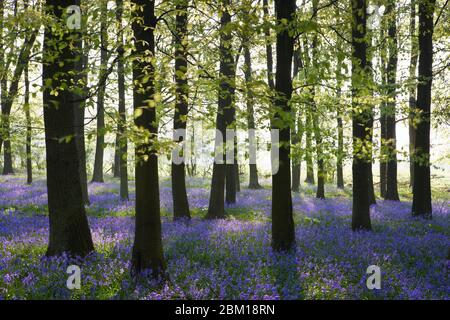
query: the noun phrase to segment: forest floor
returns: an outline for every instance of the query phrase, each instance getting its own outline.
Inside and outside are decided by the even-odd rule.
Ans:
[[[171,192],[168,181],[161,182],[161,203],[164,249],[170,281],[165,284],[145,283],[134,284],[129,273],[134,227],[134,193],[129,202],[120,202],[118,196],[118,181],[110,179],[105,184],[89,184],[91,205],[87,209],[96,251],[82,261],[70,261],[66,257],[44,258],[48,236],[47,198],[45,180],[40,179],[27,187],[24,177],[0,177],[0,299],[273,299],[450,299],[450,265],[446,258],[450,243],[450,200],[445,190],[434,190],[433,219],[425,221],[411,217],[410,191],[401,189],[402,202],[380,201],[371,208],[373,232],[354,232],[350,231],[351,217],[351,189],[341,190],[327,185],[327,200],[314,199],[314,187],[302,185],[302,193],[293,193],[294,217],[296,228],[296,251],[288,254],[274,254],[270,247],[270,224],[271,192],[269,187],[259,190],[243,189],[238,195],[238,204],[227,208],[228,219],[210,222],[203,219],[208,206],[209,186],[206,180],[190,178],[188,195],[193,217],[191,223],[171,222]],[[66,286],[68,275],[66,271],[69,264],[78,264],[81,269],[81,290],[69,290]],[[372,264],[381,268],[381,290],[369,290],[366,285],[366,270]]]

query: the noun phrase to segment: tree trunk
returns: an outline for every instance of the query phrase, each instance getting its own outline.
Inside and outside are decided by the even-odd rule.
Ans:
[[[337,159],[336,173],[337,177],[337,188],[342,189],[344,189],[343,166],[343,159],[344,155],[343,146],[343,121],[340,113],[339,111],[337,116],[338,138]],[[339,100],[339,95],[338,98]]]
[[[84,98],[81,102],[79,106],[75,111],[75,121],[77,133],[76,139],[80,164],[79,168],[79,172],[81,184],[83,201],[84,205],[89,205],[90,201],[88,191],[88,181],[86,165],[86,157],[85,134],[85,111],[88,92],[87,88],[89,68],[88,64],[89,58],[89,54],[90,46],[85,38],[83,42],[82,69],[83,82],[84,86],[82,87]]]
[[[272,46],[270,40],[271,36],[270,27],[269,28],[267,23],[262,30],[264,30],[266,47],[266,55],[267,73],[267,77],[269,88],[272,92],[272,94],[275,89],[275,85],[273,77],[273,61]],[[268,20],[269,18],[269,13],[268,0],[263,0],[263,10],[264,20]]]
[[[368,167],[368,175],[369,191],[368,189],[369,197],[369,205],[373,205],[376,204],[376,198],[374,188],[373,179],[372,164],[373,163],[369,162]],[[372,141],[372,138],[369,140]]]
[[[314,174],[314,169],[312,153],[312,134],[313,128],[312,121],[312,117],[309,111],[306,111],[306,143],[305,156],[306,166],[307,172],[305,182],[309,184],[313,184],[315,183]]]
[[[14,173],[12,165],[11,144],[10,141],[10,132],[9,113],[6,106],[8,97],[7,86],[7,70],[4,70],[5,66],[5,50],[3,40],[3,27],[4,5],[3,1],[1,1],[0,8],[0,27],[0,72],[3,72],[0,75],[1,101],[2,112],[1,125],[2,123],[0,134],[0,152],[1,150],[1,142],[5,143],[4,144],[4,165],[2,173],[4,175],[12,174]]]
[[[235,176],[236,188],[236,192],[240,192],[241,191],[240,182],[240,175],[239,164],[236,160],[235,169]],[[234,147],[237,148],[237,146]]]
[[[300,188],[300,167],[301,161],[300,159],[296,157],[292,157],[292,188],[291,188],[293,192],[299,192]],[[300,117],[295,114],[294,113],[295,120],[296,118],[297,128],[295,128],[295,122],[294,124],[294,128],[292,134],[292,144],[295,145],[300,146],[301,144],[301,121]]]
[[[326,174],[324,166],[323,154],[322,145],[322,137],[319,126],[318,121],[318,116],[315,114],[313,117],[314,134],[316,142],[317,162],[317,185],[316,198],[323,199],[325,198],[325,180]]]
[[[409,89],[409,146],[410,175],[410,186],[412,189],[414,182],[414,163],[413,159],[414,155],[415,135],[415,130],[414,119],[416,104],[416,77],[418,54],[418,45],[416,29],[415,21],[416,19],[416,0],[411,0],[410,23],[411,48],[411,52],[409,72],[409,77],[411,82]]]
[[[237,151],[236,128],[236,111],[234,103],[235,103],[235,83],[236,71],[234,63],[229,72],[230,73],[226,75],[230,93],[229,92],[231,101],[229,106],[228,104],[224,109],[224,116],[226,128],[233,130],[234,134],[233,140],[227,141],[227,149],[230,144],[233,144],[233,163],[226,162],[226,176],[225,185],[226,189],[225,196],[225,202],[228,204],[236,204],[237,184],[237,176],[236,172],[237,166]],[[231,51],[232,48],[227,47],[227,51]],[[232,58],[232,54],[231,52],[229,54]]]
[[[247,121],[247,125],[249,136],[249,189],[260,189],[261,187],[259,183],[258,175],[258,171],[256,162],[257,158],[257,145],[255,133],[254,103],[254,94],[252,88],[252,63],[250,50],[248,44],[248,39],[243,40],[244,62],[244,72],[246,91],[246,101]]]
[[[135,112],[139,110],[140,116],[134,118],[136,127],[150,135],[150,139],[137,139],[135,149],[136,162],[135,167],[136,209],[135,236],[131,262],[132,274],[136,276],[149,272],[153,278],[165,277],[165,264],[162,245],[160,211],[158,164],[158,159],[155,147],[158,130],[156,122],[156,107],[147,101],[154,101],[155,87],[155,68],[153,60],[155,53],[155,42],[154,33],[156,25],[156,18],[154,12],[155,1],[133,0],[133,3],[143,9],[134,12],[134,20],[132,26],[134,36],[136,40],[135,45],[135,52],[136,56],[133,60],[133,102]]]
[[[26,121],[26,162],[27,180],[27,184],[31,184],[33,180],[32,173],[32,157],[31,150],[32,130],[31,123],[30,106],[29,102],[30,94],[30,87],[28,69],[28,64],[25,68],[24,73],[25,90],[24,97],[24,106]]]
[[[127,160],[128,156],[128,144],[126,132],[126,109],[125,82],[124,49],[124,40],[122,27],[123,7],[123,0],[116,0],[116,4],[117,8],[116,13],[116,20],[118,31],[118,40],[119,44],[118,51],[118,60],[117,64],[118,80],[118,93],[119,97],[118,106],[119,115],[118,128],[118,137],[119,135],[117,152],[119,157],[118,161],[120,180],[120,199],[123,201],[129,200],[128,179]]]
[[[317,185],[316,198],[323,199],[325,198],[325,182],[326,174],[324,164],[324,158],[322,144],[322,136],[318,117],[319,113],[317,107],[318,107],[315,101],[315,86],[312,86],[311,90],[312,90],[311,102],[312,104],[314,114],[312,116],[314,134],[316,145],[317,169]],[[311,66],[317,71],[317,61],[318,39],[317,33],[314,33],[312,44]],[[318,0],[313,0],[312,7],[313,13],[317,12],[318,8]]]
[[[4,142],[4,165],[2,174],[7,175],[14,174],[12,155],[11,136],[10,122],[9,115],[3,118]]]
[[[370,161],[365,154],[361,145],[366,146],[370,143],[367,131],[369,128],[367,121],[370,111],[369,107],[357,99],[362,96],[367,79],[367,44],[365,39],[366,35],[366,4],[365,0],[352,0],[352,83],[352,114],[353,154],[352,174],[353,178],[353,196],[352,219],[352,230],[371,230],[370,212],[369,203],[369,165]],[[362,109],[362,112],[357,112],[358,108]]]
[[[413,194],[412,215],[432,219],[431,187],[430,174],[430,123],[432,74],[433,52],[433,46],[432,37],[434,29],[434,24],[433,17],[435,6],[435,0],[421,1],[419,4],[419,69],[418,73],[419,79],[417,87],[417,108],[421,113],[419,122],[416,129],[416,139],[414,149],[414,177]]]
[[[386,101],[382,101],[380,105],[380,154],[379,167],[380,175],[380,196],[384,199],[386,195],[387,181],[387,154],[386,150],[387,148],[386,143],[387,139],[386,128],[386,122],[387,106]],[[380,94],[385,97],[387,93],[386,89],[387,85],[387,63],[385,39],[385,31],[383,27],[381,27],[380,38],[380,63],[381,79]]]
[[[107,49],[108,45],[107,24],[107,19],[108,9],[106,0],[101,0],[100,7],[101,5],[100,24],[100,44],[101,58],[100,64],[99,79],[104,79],[99,84],[97,99],[97,127],[95,156],[92,182],[104,182],[103,173],[105,138],[105,121],[104,104],[106,85],[105,73],[108,66],[108,56]]]
[[[81,35],[76,31],[63,30],[62,35],[58,28],[65,28],[64,11],[67,6],[75,4],[79,6],[79,1],[46,0],[46,12],[59,18],[56,35],[51,25],[46,25],[44,38],[43,61],[43,97],[46,149],[47,171],[48,206],[50,223],[47,256],[59,255],[65,253],[75,256],[85,256],[94,249],[82,197],[82,190],[79,172],[80,165],[76,140],[73,138],[77,135],[75,113],[79,107],[79,88],[70,87],[60,90],[62,84],[71,83],[78,83],[81,69]],[[58,95],[52,94],[52,90],[58,90]],[[61,46],[64,42],[65,46]]]
[[[292,191],[299,192],[300,186],[300,172],[301,158],[297,152],[295,155],[291,154],[292,164]],[[301,118],[299,114],[297,115],[296,111],[293,111],[293,116],[294,118],[292,132],[292,145],[299,149],[301,148],[302,132],[302,127]],[[293,66],[293,79],[296,78],[300,69],[300,48],[294,51]]]
[[[188,96],[189,92],[188,87],[187,72],[188,68],[187,61],[187,48],[186,48],[188,37],[187,31],[188,17],[187,13],[188,7],[188,0],[184,0],[176,5],[177,14],[176,17],[176,29],[174,38],[175,44],[175,71],[176,97],[174,117],[174,129],[177,130],[181,129],[186,131],[186,123],[188,112]],[[171,173],[174,219],[190,219],[190,214],[186,188],[185,175],[185,161],[178,164],[172,162],[172,169]],[[184,143],[182,136],[175,142]]]
[[[278,25],[282,29],[277,32],[276,43],[276,56],[277,62],[275,88],[276,95],[274,120],[271,128],[279,130],[279,164],[278,171],[273,173],[272,178],[272,248],[276,251],[285,251],[293,248],[295,241],[295,235],[292,206],[290,160],[290,124],[283,121],[286,117],[286,115],[291,113],[291,108],[289,103],[292,93],[291,64],[292,64],[294,39],[287,27],[281,25],[281,21],[286,21],[289,25],[293,21],[296,8],[295,0],[275,0],[275,9]]]
[[[112,166],[113,177],[116,178],[120,178],[120,150],[119,152],[120,144],[120,139],[119,130],[117,130],[117,133],[115,139],[114,157],[113,168]],[[119,128],[119,123],[118,126]]]
[[[229,0],[224,0],[220,3],[222,15],[220,23],[220,44],[219,48],[220,60],[220,67],[219,74],[220,80],[218,94],[218,107],[216,121],[216,131],[221,133],[222,137],[216,136],[216,151],[224,163],[225,160],[224,146],[226,142],[226,129],[229,124],[230,116],[230,112],[232,108],[232,79],[234,64],[234,59],[231,52],[231,48],[227,48],[231,43],[232,38],[231,31],[228,25],[231,23],[231,16],[227,9],[230,3]],[[206,218],[211,219],[221,218],[225,217],[224,200],[225,182],[226,168],[227,164],[214,162],[209,206]],[[231,188],[235,188],[235,182],[233,179],[233,186],[230,185]],[[234,177],[234,170],[232,172]]]
[[[390,0],[387,6],[386,15],[387,13],[389,19],[388,38],[389,57],[387,69],[388,93],[389,101],[387,102],[386,127],[387,150],[388,158],[386,176],[386,190],[385,199],[390,200],[399,201],[397,182],[397,166],[396,143],[396,123],[395,119],[396,113],[396,73],[398,57],[397,48],[397,35],[395,7],[395,1]]]

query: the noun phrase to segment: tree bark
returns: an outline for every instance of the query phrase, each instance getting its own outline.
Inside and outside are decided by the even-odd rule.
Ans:
[[[419,216],[428,219],[432,218],[431,188],[430,173],[430,126],[432,75],[433,51],[433,44],[432,39],[434,28],[434,22],[433,18],[435,6],[435,0],[421,1],[419,4],[419,69],[418,73],[419,79],[417,87],[417,108],[421,113],[419,122],[416,129],[416,139],[414,149],[414,177],[413,192],[412,215]]]
[[[319,122],[317,104],[315,101],[315,86],[312,86],[311,90],[312,95],[311,100],[312,105],[314,114],[312,116],[314,134],[316,145],[317,169],[317,185],[316,198],[323,199],[325,198],[325,179],[326,175],[324,163],[324,158],[322,146],[322,136],[320,127]],[[314,33],[312,44],[311,66],[317,71],[317,53],[319,42],[317,34],[318,33]],[[318,0],[313,0],[312,9],[314,14],[318,9]]]
[[[47,256],[59,255],[65,253],[75,256],[84,256],[94,250],[93,244],[83,202],[79,169],[80,165],[77,144],[74,138],[77,134],[75,114],[79,104],[78,88],[70,87],[60,91],[61,85],[69,83],[78,83],[81,67],[81,34],[75,30],[62,30],[62,36],[58,28],[66,28],[63,9],[72,4],[79,5],[79,1],[57,0],[47,0],[45,6],[47,13],[55,16],[58,20],[56,35],[52,26],[46,25],[44,37],[43,72],[43,97],[46,149],[47,171],[48,206],[50,223]],[[53,95],[52,90],[58,90],[58,95]],[[60,45],[64,43],[64,48]]]
[[[24,73],[25,90],[24,97],[24,106],[26,121],[26,162],[27,180],[27,184],[31,184],[33,182],[32,165],[31,143],[32,137],[31,117],[30,112],[30,105],[29,101],[30,95],[30,87],[28,69],[28,64],[25,68]]]
[[[277,172],[272,175],[272,248],[276,251],[286,251],[293,248],[295,241],[295,234],[293,218],[291,187],[290,152],[290,123],[283,123],[287,114],[291,114],[291,108],[289,103],[292,93],[292,86],[291,69],[293,54],[294,39],[286,27],[282,25],[282,21],[287,21],[288,25],[293,21],[296,8],[295,0],[275,0],[275,9],[278,26],[282,28],[277,32],[276,49],[276,58],[277,62],[275,88],[276,95],[274,120],[271,128],[279,130],[279,167]]]
[[[352,117],[353,151],[353,162],[352,167],[353,189],[352,226],[352,230],[371,230],[371,226],[369,205],[369,178],[368,176],[370,159],[368,159],[361,146],[367,146],[370,142],[366,131],[369,129],[367,121],[370,111],[368,107],[360,99],[364,92],[364,86],[367,80],[366,70],[367,66],[366,20],[367,15],[366,0],[352,0],[352,105]],[[363,112],[358,112],[359,107]]]
[[[411,0],[410,22],[410,26],[411,48],[411,52],[409,72],[409,77],[411,82],[409,89],[409,124],[409,147],[410,181],[410,186],[412,189],[414,182],[414,163],[413,159],[414,155],[415,135],[415,126],[414,122],[416,103],[416,74],[417,70],[418,50],[418,45],[415,19],[416,21],[416,0]]]
[[[312,153],[312,130],[313,132],[312,116],[309,111],[306,111],[306,128],[305,132],[306,138],[306,143],[305,156],[306,166],[307,172],[305,182],[309,184],[315,184],[314,173],[314,169]]]
[[[231,21],[231,16],[227,9],[230,3],[229,0],[223,0],[220,4],[221,8],[220,33],[220,43],[219,47],[220,61],[218,99],[218,107],[216,121],[216,130],[221,133],[222,137],[216,137],[216,150],[224,163],[218,163],[214,160],[209,206],[206,218],[209,219],[225,218],[225,210],[224,206],[225,198],[224,194],[225,188],[225,183],[226,169],[224,147],[226,140],[226,129],[229,124],[230,115],[230,111],[232,104],[232,81],[231,76],[233,75],[234,61],[230,48],[232,36],[228,26]],[[233,179],[233,185],[235,189],[235,182]]]
[[[300,186],[301,162],[301,158],[297,153],[295,156],[291,155],[292,161],[292,191],[299,192]],[[301,148],[302,137],[303,131],[301,119],[300,115],[293,111],[294,120],[292,132],[292,145],[295,145],[298,149]],[[295,79],[300,69],[300,50],[299,48],[296,50],[294,50],[293,65],[293,79]]]
[[[118,93],[119,97],[118,106],[119,115],[118,128],[118,145],[117,152],[119,157],[118,161],[120,181],[120,199],[123,201],[129,200],[128,180],[127,157],[128,159],[128,144],[126,130],[126,124],[127,120],[126,115],[125,77],[124,40],[122,23],[123,11],[123,0],[116,0],[116,4],[117,8],[116,13],[116,20],[118,31],[118,40],[119,44],[118,49],[117,71],[118,75]]]
[[[273,59],[272,46],[270,40],[271,35],[270,28],[267,23],[267,21],[265,25],[264,23],[264,29],[263,27],[265,37],[266,49],[266,55],[267,73],[267,77],[269,88],[270,89],[272,93],[275,89],[275,85],[273,77]],[[263,9],[264,21],[269,19],[269,11],[268,0],[263,0]]]
[[[88,64],[89,60],[89,53],[90,47],[86,38],[83,42],[82,61],[83,92],[84,98],[81,102],[79,106],[75,111],[75,123],[77,132],[77,136],[75,137],[77,144],[79,160],[80,161],[79,172],[81,183],[83,202],[85,205],[89,205],[90,201],[88,191],[88,183],[86,158],[85,127],[84,120],[85,122],[85,111],[88,92],[88,88],[87,88],[89,68]]]
[[[135,40],[135,52],[136,56],[133,60],[133,93],[135,114],[140,114],[134,120],[137,128],[146,134],[150,134],[150,139],[138,139],[135,144],[135,154],[136,158],[135,169],[136,205],[135,237],[133,246],[131,266],[133,275],[137,276],[149,272],[153,278],[165,277],[165,263],[163,251],[161,232],[158,163],[158,159],[155,147],[158,130],[156,122],[156,108],[154,104],[155,84],[155,66],[153,60],[155,53],[155,42],[154,33],[156,25],[156,19],[154,11],[155,1],[133,0],[132,2],[142,10],[135,11],[132,27]]]
[[[255,130],[254,105],[254,94],[252,88],[252,63],[250,50],[248,44],[248,39],[244,39],[243,43],[244,59],[244,72],[246,91],[246,100],[247,122],[247,126],[249,134],[249,143],[253,142],[254,146],[249,148],[249,189],[260,189],[261,187],[259,183],[258,175],[258,171],[256,161],[257,157],[256,138],[254,130]]]
[[[344,189],[343,167],[343,159],[344,155],[343,146],[343,121],[340,113],[339,111],[337,116],[338,138],[338,144],[336,161],[337,165],[336,166],[337,184],[337,188],[342,189]],[[338,96],[338,101],[339,99],[339,94]]]
[[[105,140],[105,120],[104,105],[106,85],[106,79],[99,84],[97,99],[97,125],[96,144],[93,173],[92,182],[104,182],[103,172]],[[107,22],[107,15],[108,9],[106,0],[101,0],[100,5],[101,14],[100,15],[100,53],[101,51],[100,64],[99,79],[103,79],[106,72],[108,61],[108,56],[107,49],[108,45]]]
[[[386,14],[389,20],[388,37],[388,42],[389,56],[387,70],[388,90],[387,94],[390,100],[387,102],[386,119],[386,134],[388,158],[386,176],[386,190],[385,199],[390,200],[399,201],[397,182],[397,166],[396,143],[396,123],[395,119],[396,113],[396,73],[398,57],[397,48],[397,35],[395,7],[395,1],[390,0],[387,5]]]
[[[380,180],[380,196],[384,199],[386,195],[387,183],[387,160],[386,143],[387,139],[386,128],[386,122],[387,106],[386,101],[382,101],[380,105],[380,158],[379,162]],[[380,61],[381,81],[380,92],[382,96],[387,96],[387,91],[386,89],[388,80],[387,79],[387,56],[385,41],[385,31],[382,25],[380,35]]]
[[[173,125],[175,130],[181,129],[186,130],[186,124],[188,112],[188,95],[189,93],[187,75],[188,66],[187,61],[187,41],[188,36],[187,32],[188,16],[188,0],[184,0],[176,4],[176,29],[174,37],[175,45],[175,73],[176,95],[174,118],[174,123]],[[174,219],[190,219],[190,214],[186,188],[185,173],[185,161],[179,164],[172,162],[171,180],[172,182],[172,193],[173,201]],[[184,143],[182,136],[175,142]]]
[[[116,178],[120,178],[120,150],[119,152],[120,144],[120,139],[119,132],[117,132],[115,139],[114,159],[112,170],[113,172],[113,177]]]

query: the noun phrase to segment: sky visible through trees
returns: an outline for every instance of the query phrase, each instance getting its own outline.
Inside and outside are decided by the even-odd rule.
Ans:
[[[450,6],[446,0],[222,0],[218,1],[200,0],[0,0],[0,241],[0,299],[274,299],[449,299],[448,274],[450,251],[450,37]]]

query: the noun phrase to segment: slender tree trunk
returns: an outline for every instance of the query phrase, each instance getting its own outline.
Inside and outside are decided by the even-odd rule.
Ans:
[[[295,156],[291,155],[292,161],[292,191],[299,192],[300,184],[300,171],[301,159],[297,153]],[[292,132],[292,145],[296,146],[299,149],[301,145],[302,135],[302,126],[301,119],[300,115],[293,111],[294,122]],[[294,51],[293,66],[293,79],[295,79],[298,74],[300,67],[300,48]]]
[[[414,182],[414,160],[413,162],[415,139],[415,126],[414,122],[416,103],[416,77],[418,54],[418,45],[415,19],[416,21],[416,0],[411,0],[410,23],[411,48],[411,52],[409,72],[409,77],[411,82],[409,89],[409,124],[409,150],[410,172],[410,186],[412,189]]]
[[[115,138],[114,161],[113,166],[112,168],[114,178],[120,178],[120,150],[119,152],[120,144],[120,136],[118,131]]]
[[[338,138],[337,159],[336,173],[337,177],[337,187],[340,189],[344,189],[343,167],[343,159],[344,155],[343,146],[343,120],[339,111],[337,116]],[[338,98],[339,100],[339,96],[338,94]]]
[[[314,134],[316,145],[317,169],[317,185],[316,198],[323,199],[325,198],[325,181],[326,175],[324,163],[324,158],[322,144],[322,138],[321,129],[319,123],[317,104],[315,101],[315,86],[312,86],[312,94],[311,101],[313,108],[314,113],[312,116]],[[318,38],[317,33],[314,33],[312,44],[312,49],[311,64],[313,68],[317,70],[317,62]],[[318,8],[318,0],[313,0],[312,8],[313,12],[317,12]]]
[[[388,88],[388,93],[389,101],[387,102],[386,127],[386,135],[388,151],[388,158],[386,176],[386,190],[385,199],[390,200],[399,201],[397,182],[397,166],[396,143],[396,123],[395,119],[396,113],[396,73],[398,57],[397,48],[397,35],[395,7],[395,1],[390,0],[387,6],[386,14],[389,15],[388,41],[389,55],[387,70]]]
[[[293,158],[292,163],[293,161],[292,168],[292,191],[297,192],[299,192],[300,188],[300,183],[301,161],[300,157],[296,158]],[[302,131],[301,124],[301,120],[300,116],[296,115],[295,115],[297,126],[297,128],[293,129],[293,133],[292,134],[294,138],[292,140],[293,145],[301,146]]]
[[[30,87],[28,69],[28,64],[25,68],[24,73],[25,90],[24,97],[24,106],[26,121],[26,162],[27,180],[27,184],[31,184],[33,180],[32,173],[32,157],[31,150],[32,130],[31,123],[30,106],[29,102],[30,94]]]
[[[258,171],[256,162],[257,158],[257,149],[255,131],[254,104],[254,94],[252,88],[252,63],[250,50],[248,44],[248,39],[243,40],[244,62],[244,71],[246,91],[246,102],[247,120],[247,124],[249,135],[249,189],[260,189],[261,187],[259,183],[258,175]]]
[[[118,40],[119,44],[118,51],[118,60],[117,64],[118,80],[118,92],[119,96],[118,107],[119,114],[118,129],[118,149],[117,149],[119,160],[118,162],[120,179],[120,199],[123,201],[129,200],[128,180],[127,157],[128,159],[128,144],[126,132],[126,126],[127,118],[126,120],[125,85],[124,46],[124,40],[122,27],[123,7],[123,0],[116,0],[116,4],[117,8],[116,13],[116,20],[118,31]]]
[[[81,69],[81,34],[74,30],[65,29],[64,8],[70,5],[79,5],[79,1],[46,0],[46,12],[57,17],[58,23],[56,34],[51,25],[46,25],[44,38],[43,61],[43,97],[46,149],[48,201],[49,219],[49,242],[46,255],[50,256],[65,253],[76,256],[85,256],[94,249],[82,197],[82,190],[79,172],[80,165],[76,140],[72,138],[77,135],[75,113],[79,107],[79,96],[77,88],[60,89],[62,84],[71,83],[78,83]],[[58,90],[58,95],[52,94],[52,90]],[[59,32],[60,27],[63,33]],[[61,46],[64,42],[65,46]]]
[[[386,129],[386,122],[387,106],[386,101],[382,101],[380,105],[380,158],[379,162],[380,170],[380,196],[384,199],[386,195],[387,181],[387,155],[386,148],[387,150],[386,142],[387,138]],[[382,96],[387,96],[387,91],[386,89],[387,85],[387,63],[385,39],[385,31],[383,27],[381,27],[380,38],[380,61],[381,81],[380,92]]]
[[[188,96],[189,92],[188,87],[187,73],[188,69],[187,60],[187,41],[188,36],[187,31],[188,17],[187,12],[188,8],[188,0],[184,0],[176,5],[177,12],[176,19],[176,29],[174,38],[175,42],[175,71],[176,97],[174,117],[174,130],[186,130],[186,121],[188,113]],[[172,162],[172,191],[173,201],[174,219],[186,218],[190,219],[189,205],[187,195],[185,177],[185,160],[178,164]],[[176,141],[183,144],[183,136]]]
[[[4,165],[2,174],[7,175],[14,174],[12,155],[11,136],[10,122],[9,115],[5,117],[4,117],[3,121],[4,137]]]
[[[319,120],[317,115],[314,115],[313,118],[314,134],[316,142],[317,162],[317,185],[316,198],[323,199],[325,198],[325,182],[326,174],[324,164],[323,156],[322,141],[322,137],[319,126],[318,122]]]
[[[226,106],[224,109],[224,116],[226,128],[234,131],[234,137],[232,141],[228,141],[229,144],[233,144],[233,162],[231,163],[226,162],[225,201],[228,204],[232,204],[236,203],[237,185],[237,176],[236,172],[237,166],[237,151],[236,128],[236,111],[234,103],[235,103],[235,82],[236,72],[234,62],[229,74],[227,74],[227,81],[229,82],[228,86],[229,85],[231,104]],[[230,48],[225,49],[228,51],[232,50]],[[233,54],[230,51],[230,56]]]
[[[272,92],[272,94],[275,89],[275,85],[273,77],[273,59],[272,46],[270,41],[271,35],[270,28],[266,23],[263,29],[265,37],[266,49],[266,55],[267,73],[267,77],[269,88]],[[268,0],[263,0],[263,11],[264,19],[267,20],[269,19],[269,9]]]
[[[283,123],[282,119],[292,112],[289,102],[292,94],[292,86],[291,69],[293,54],[294,39],[286,27],[281,25],[281,21],[285,21],[289,24],[293,21],[296,8],[295,0],[275,0],[275,9],[278,25],[282,29],[277,32],[276,49],[276,55],[277,63],[275,87],[276,92],[275,107],[276,108],[272,128],[279,130],[279,162],[278,171],[273,173],[272,178],[272,248],[276,251],[283,251],[290,250],[293,246],[295,242],[295,235],[292,206],[290,158],[290,124]]]
[[[165,264],[163,251],[161,231],[160,208],[158,166],[158,159],[155,147],[158,130],[156,122],[156,108],[147,101],[154,101],[155,87],[155,66],[153,60],[155,53],[155,40],[154,35],[156,24],[156,19],[154,11],[155,1],[133,0],[134,4],[142,9],[134,12],[134,18],[132,26],[135,39],[135,52],[136,56],[133,60],[133,100],[135,112],[139,110],[140,116],[135,117],[135,124],[137,128],[151,135],[149,140],[138,139],[135,146],[136,160],[135,168],[136,208],[135,236],[132,254],[131,266],[132,272],[135,276],[149,272],[153,278],[165,277]]]
[[[313,129],[312,120],[312,116],[309,111],[306,111],[306,128],[305,132],[306,136],[306,145],[305,154],[306,168],[307,170],[305,182],[309,184],[315,184],[314,173],[314,169],[312,153],[312,133]]]
[[[372,162],[371,161],[368,165],[368,175],[369,191],[368,189],[369,197],[369,204],[372,205],[377,204],[376,199],[374,187],[373,178],[372,166]],[[372,138],[370,138],[370,141],[372,141]]]
[[[89,68],[88,69],[89,54],[90,46],[85,38],[83,42],[82,63],[82,71],[83,83],[84,85],[82,89],[84,97],[79,106],[75,111],[75,122],[77,133],[76,137],[75,137],[77,145],[79,160],[80,161],[79,170],[82,191],[83,203],[89,206],[90,202],[88,191],[88,181],[86,165],[86,157],[85,134],[85,111],[88,92],[87,88]]]
[[[236,192],[240,192],[241,191],[240,182],[240,175],[239,164],[236,160],[235,169],[235,176],[236,188]],[[235,148],[237,148],[237,145],[235,145]]]
[[[10,134],[10,127],[9,112],[4,112],[5,106],[7,104],[6,99],[8,99],[7,86],[7,70],[4,70],[5,65],[3,61],[4,57],[3,38],[3,21],[4,5],[2,0],[0,11],[0,17],[2,21],[0,28],[0,37],[1,39],[0,44],[2,48],[0,59],[2,60],[1,65],[0,72],[2,72],[0,81],[1,91],[2,121],[2,131],[1,133],[4,146],[4,165],[2,173],[4,175],[13,174],[14,172],[12,165],[12,160]],[[14,4],[17,5],[17,2]]]
[[[367,146],[370,142],[367,134],[368,126],[367,119],[370,111],[367,105],[360,101],[367,79],[367,44],[365,39],[366,35],[366,19],[367,15],[366,0],[352,0],[352,69],[352,116],[353,126],[352,130],[353,136],[353,163],[352,167],[353,183],[352,230],[371,230],[371,226],[369,205],[369,177],[368,177],[370,158],[369,160],[360,145]],[[362,112],[356,110],[360,108]]]
[[[106,85],[106,78],[99,86],[97,97],[97,125],[96,146],[92,182],[104,182],[103,174],[105,139],[105,120],[104,105]],[[107,24],[107,13],[108,9],[106,0],[101,0],[100,7],[101,5],[100,26],[100,42],[101,50],[99,79],[103,79],[107,68],[108,60],[108,56],[107,49],[108,45]]]
[[[414,177],[413,194],[412,215],[432,219],[431,189],[430,172],[430,125],[432,74],[433,52],[433,44],[432,39],[434,28],[434,22],[433,18],[435,6],[435,0],[428,1],[421,1],[419,4],[419,69],[418,73],[419,79],[417,87],[417,108],[421,113],[419,122],[416,129],[416,136],[414,150]]]
[[[381,108],[380,121],[380,164],[379,162],[380,168],[380,193],[381,197],[386,198],[387,178],[387,167],[385,146],[386,136],[386,117],[385,115],[386,103],[382,101],[380,108]]]
[[[223,162],[225,162],[224,146],[226,142],[226,129],[229,124],[227,120],[230,120],[230,111],[232,104],[232,79],[234,64],[234,59],[230,49],[226,47],[231,45],[232,36],[231,31],[228,25],[231,23],[231,16],[227,9],[230,3],[229,0],[224,0],[220,2],[221,9],[220,34],[220,45],[219,49],[220,57],[220,67],[219,74],[220,80],[218,94],[218,107],[216,121],[217,134],[220,132],[222,137],[216,136],[216,152],[218,152]],[[221,218],[225,217],[224,200],[226,164],[222,163],[218,163],[214,161],[209,206],[206,218],[211,219]],[[234,188],[235,183],[233,179]]]
[[[343,165],[343,161],[345,156],[344,151],[344,143],[343,114],[343,107],[341,103],[341,97],[343,82],[343,75],[342,71],[343,65],[343,59],[339,56],[337,57],[336,76],[337,89],[336,93],[337,113],[337,143],[336,166],[336,176],[337,188],[344,189]],[[343,48],[340,40],[338,39],[337,45],[337,49],[342,52]],[[339,12],[338,8],[335,9],[337,23],[340,23]]]

